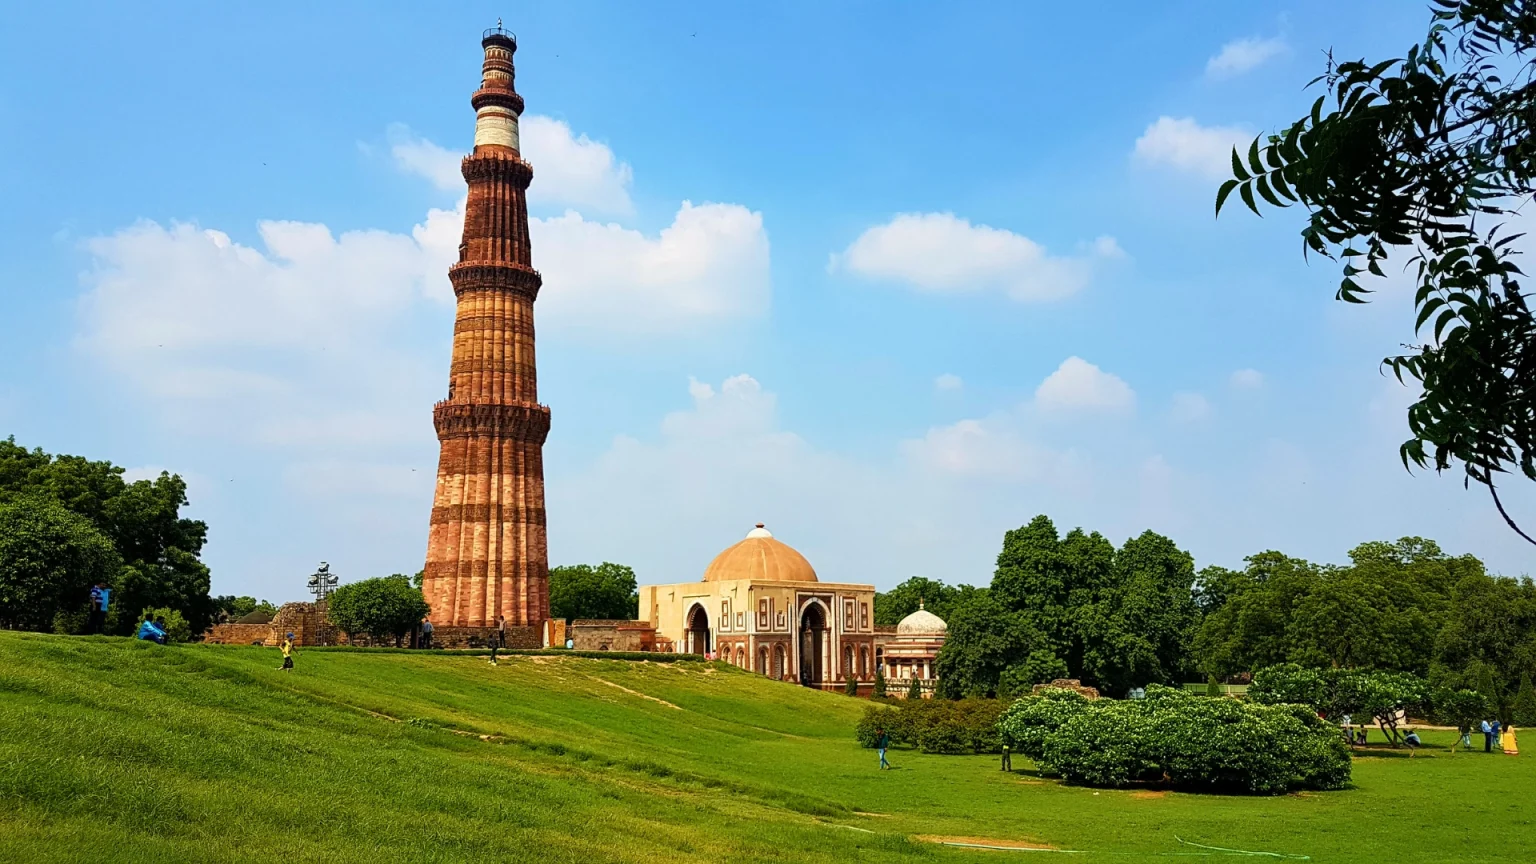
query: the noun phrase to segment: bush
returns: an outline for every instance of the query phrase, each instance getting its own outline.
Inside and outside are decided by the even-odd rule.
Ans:
[[[190,641],[192,635],[189,623],[179,610],[170,608],[160,608],[158,609],[145,609],[134,624],[134,633],[138,633],[138,628],[147,620],[152,620],[157,617],[165,619],[166,643],[184,643]]]
[[[874,672],[873,684],[870,698],[875,700],[884,699],[886,696],[886,682],[883,674],[878,664]]]
[[[867,748],[877,747],[879,736],[878,731],[883,728],[891,737],[894,743],[897,739],[892,731],[897,722],[898,709],[876,706],[869,706],[856,725],[855,734],[860,746]]]
[[[845,694],[851,696],[857,696],[857,689],[858,683],[856,678],[851,675],[847,677],[845,685]]]
[[[1302,705],[1257,705],[1231,699],[1206,699],[1172,688],[1150,685],[1145,699],[1124,701],[1103,699],[1090,701],[1072,691],[1048,689],[1015,702],[998,722],[1004,740],[1049,773],[1059,774],[1066,782],[1118,788],[1138,782],[1163,781],[1177,788],[1205,791],[1276,794],[1296,788],[1335,789],[1347,783],[1351,774],[1348,750],[1335,728]]]
[[[963,726],[953,722],[930,722],[924,726],[919,734],[918,745],[923,753],[955,755],[971,752],[969,737]]]
[[[1002,742],[1008,744],[1012,750],[1038,762],[1043,756],[1045,739],[1072,718],[1086,711],[1089,700],[1078,692],[1062,688],[1045,688],[1037,695],[1019,699],[1004,711],[997,723]]]
[[[904,701],[893,707],[869,706],[856,726],[855,734],[862,747],[873,747],[878,737],[876,731],[883,727],[893,743],[917,747],[925,752],[950,754],[1000,752],[1002,742],[997,730],[997,722],[1005,703],[990,699],[971,699],[961,700],[933,699]]]

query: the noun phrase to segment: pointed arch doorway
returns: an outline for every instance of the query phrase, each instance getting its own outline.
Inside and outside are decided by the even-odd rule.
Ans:
[[[823,646],[827,622],[822,606],[818,603],[812,602],[806,605],[801,614],[799,632],[800,681],[803,686],[818,687],[822,684],[824,663]]]
[[[685,653],[700,655],[707,655],[710,650],[710,634],[707,613],[701,605],[695,603],[689,610],[686,625],[687,644]]]

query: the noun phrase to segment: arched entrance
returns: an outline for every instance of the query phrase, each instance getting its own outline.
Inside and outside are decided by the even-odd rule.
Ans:
[[[806,686],[819,686],[823,680],[823,644],[826,627],[826,616],[820,604],[811,602],[802,611],[800,623],[800,683]]]
[[[710,637],[707,614],[701,605],[695,604],[689,611],[687,619],[687,644],[685,653],[704,655],[710,651]]]
[[[786,673],[786,658],[784,648],[782,644],[775,644],[773,648],[773,658],[772,675],[775,680],[783,680]]]
[[[769,674],[769,655],[767,646],[762,646],[758,648],[756,672],[765,675]]]

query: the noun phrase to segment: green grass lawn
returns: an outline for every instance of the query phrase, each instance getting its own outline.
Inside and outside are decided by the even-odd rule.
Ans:
[[[874,752],[858,748],[850,731],[866,702],[778,683],[716,664],[517,657],[491,668],[482,656],[299,650],[293,673],[279,672],[277,650],[231,646],[158,646],[121,639],[60,637],[0,632],[0,862],[491,862],[627,862],[988,860],[1045,854],[989,852],[935,845],[922,836],[989,838],[1086,851],[1068,857],[1110,861],[1227,856],[1178,842],[1304,856],[1319,862],[1428,862],[1529,861],[1536,857],[1536,753],[1522,757],[1446,752],[1452,733],[1433,732],[1416,758],[1379,748],[1355,761],[1353,789],[1263,799],[1070,788],[1022,771],[1004,775],[994,757],[948,757],[893,750],[894,771],[878,772]]]

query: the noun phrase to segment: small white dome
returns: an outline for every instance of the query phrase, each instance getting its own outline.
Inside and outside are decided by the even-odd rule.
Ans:
[[[753,529],[747,533],[746,538],[771,538],[774,536],[764,526],[762,523],[757,523]]]
[[[925,610],[920,600],[920,608],[902,619],[897,626],[897,635],[928,636],[942,636],[947,635],[947,624],[936,615]]]

